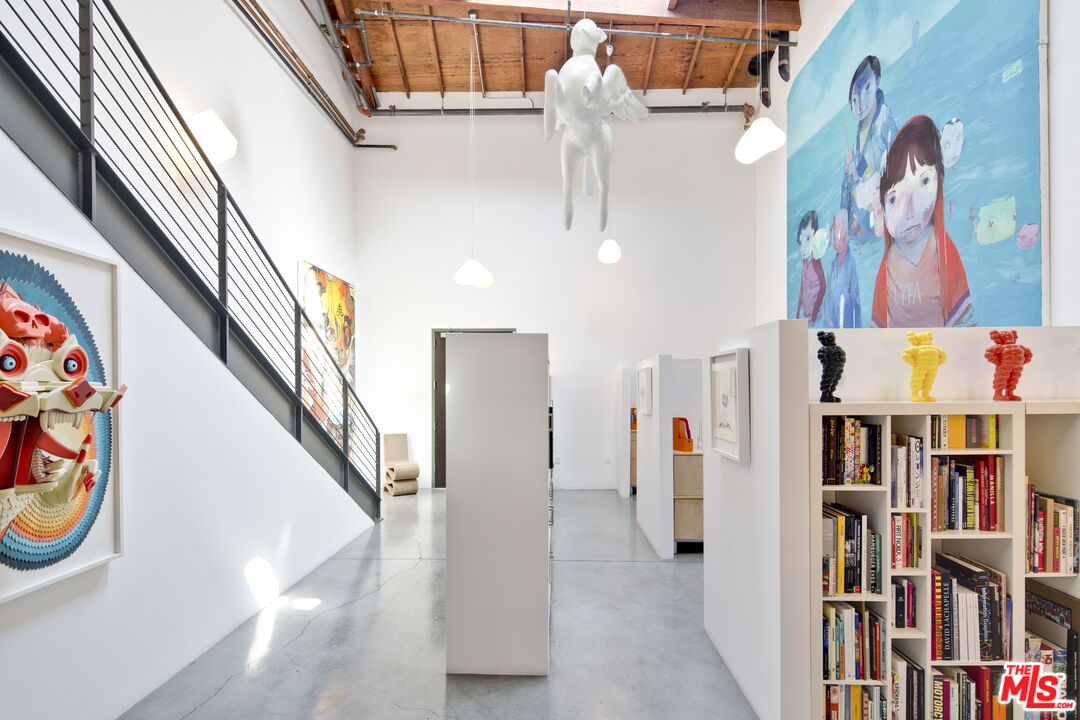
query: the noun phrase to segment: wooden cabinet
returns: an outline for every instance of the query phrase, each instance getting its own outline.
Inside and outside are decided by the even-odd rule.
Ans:
[[[703,456],[701,452],[675,452],[673,462],[674,535],[675,541],[703,541]]]

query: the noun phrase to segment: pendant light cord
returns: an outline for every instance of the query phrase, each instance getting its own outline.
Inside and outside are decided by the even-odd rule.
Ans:
[[[476,236],[476,193],[475,189],[477,177],[476,146],[475,113],[475,97],[474,58],[473,47],[470,46],[469,68],[470,72],[469,97],[468,138],[468,176],[470,203],[470,252],[469,257],[475,258]]]

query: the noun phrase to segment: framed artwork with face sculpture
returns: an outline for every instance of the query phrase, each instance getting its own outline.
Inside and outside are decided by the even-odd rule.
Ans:
[[[117,462],[117,405],[127,389],[117,381],[120,376],[117,339],[118,277],[116,264],[16,235],[0,233],[0,603],[112,560],[122,554],[121,498]]]

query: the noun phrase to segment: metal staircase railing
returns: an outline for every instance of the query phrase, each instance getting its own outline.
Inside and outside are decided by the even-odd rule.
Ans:
[[[1,0],[0,5],[0,126],[97,227],[115,248],[370,516],[379,518],[379,432],[332,353],[208,159],[109,0]]]

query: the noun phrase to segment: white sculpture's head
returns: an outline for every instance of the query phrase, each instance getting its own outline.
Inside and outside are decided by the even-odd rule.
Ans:
[[[948,169],[955,165],[961,154],[964,140],[964,125],[958,118],[953,118],[941,128],[940,138],[943,166]]]
[[[607,39],[606,33],[599,28],[592,19],[584,18],[575,24],[571,33],[570,44],[574,54],[594,54],[598,45]]]

